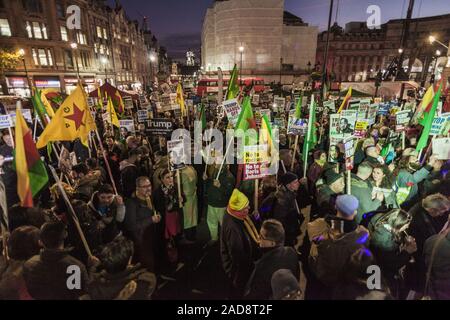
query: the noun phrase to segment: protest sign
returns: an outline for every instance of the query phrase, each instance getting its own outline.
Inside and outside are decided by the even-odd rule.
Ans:
[[[258,94],[254,94],[252,97],[252,104],[255,105],[259,105],[260,100],[260,96]]]
[[[438,160],[446,160],[450,159],[450,138],[435,138],[433,139],[432,140],[432,145],[433,155],[436,155]]]
[[[145,96],[146,95],[139,95],[139,100],[141,109],[142,108],[146,108],[149,104]],[[128,101],[128,108],[126,104],[126,108],[130,109],[133,108],[132,104],[131,102],[131,106],[129,103]]]
[[[352,170],[353,168],[354,145],[354,137],[349,137],[345,139],[344,139],[343,143],[344,143],[345,156],[345,160],[346,170]]]
[[[323,107],[328,109],[329,111],[334,112],[336,111],[335,105],[335,101],[333,100],[328,100],[323,102]]]
[[[288,134],[304,136],[306,134],[308,127],[308,119],[299,119],[295,118],[295,110],[290,110],[289,115],[289,119],[288,123],[287,132]]]
[[[87,97],[87,103],[89,107],[94,107],[95,103],[95,99],[92,97]]]
[[[360,102],[359,100],[351,100],[348,105],[348,106],[347,110],[354,110],[358,111],[359,110]]]
[[[170,135],[173,130],[173,124],[171,120],[170,119],[162,118],[155,118],[153,119],[147,120],[147,124],[146,131],[152,134],[162,136],[166,136]]]
[[[379,108],[379,104],[371,104],[368,109],[367,114],[367,118],[369,125],[371,125],[375,123],[376,119],[377,112]]]
[[[348,135],[349,135],[353,134],[354,128],[357,118],[357,110],[343,110],[340,115],[339,124],[337,130],[339,134]]]
[[[235,127],[241,110],[241,108],[239,104],[236,99],[230,99],[232,100],[227,100],[222,103],[223,107],[227,116],[229,123],[234,127]]]
[[[263,178],[269,175],[269,162],[262,162],[264,163],[246,164],[244,166],[244,175],[243,180],[247,181],[248,180],[254,180]]]
[[[9,115],[0,115],[0,129],[4,129],[8,128],[13,127],[15,126],[16,112],[14,111],[9,111]],[[29,124],[33,123],[32,115],[31,114],[31,110],[27,109],[22,109],[22,114],[24,118]]]
[[[175,139],[177,140],[173,140],[167,141],[167,147],[169,158],[169,167],[171,171],[173,171],[181,169],[185,167],[187,162],[186,155],[184,148],[184,140],[182,139]]]
[[[269,166],[268,147],[267,143],[262,145],[256,145],[244,146],[244,180],[261,179],[269,174]]]
[[[138,110],[137,112],[138,122],[141,122],[139,123],[146,121],[144,120],[148,120],[149,116],[148,115],[148,111],[146,110]]]
[[[363,138],[366,136],[367,130],[367,129],[369,125],[367,120],[358,120],[355,125],[355,128],[353,136],[359,138]]]
[[[341,152],[340,149],[339,145],[342,141],[342,138],[333,136],[330,136],[330,143],[328,155],[328,161],[331,163],[336,163],[339,161],[340,153]]]
[[[360,103],[358,110],[357,120],[360,120],[367,119],[367,116],[370,104],[370,100],[361,100]]]
[[[380,103],[379,106],[377,113],[377,114],[384,115],[388,115],[390,111],[391,107],[392,106],[388,103]]]
[[[127,96],[128,97],[123,97],[123,101],[125,109],[133,109],[133,102],[131,97]],[[142,104],[141,105],[142,107]]]
[[[432,125],[430,131],[430,135],[434,136],[442,134],[445,135],[448,133],[443,131],[447,123],[450,122],[450,113],[444,113],[439,116],[436,116],[433,120]]]
[[[13,127],[12,120],[11,122],[11,117],[8,115],[0,115],[0,129],[4,129],[8,128]]]
[[[410,111],[408,110],[404,110],[406,111],[398,111],[395,116],[396,116],[396,125],[395,130],[396,132],[400,132],[405,131],[406,127],[410,120]]]
[[[274,107],[277,111],[278,112],[280,110],[284,110],[285,108],[286,101],[284,97],[275,97],[274,100]]]
[[[126,136],[126,133],[131,132],[135,132],[135,129],[134,120],[130,119],[125,119],[123,120],[119,120],[119,126],[121,133],[123,133],[124,136]]]

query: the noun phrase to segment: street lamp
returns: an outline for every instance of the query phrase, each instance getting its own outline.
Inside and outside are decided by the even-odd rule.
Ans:
[[[239,82],[240,82],[239,87],[242,83],[242,74],[243,60],[243,56],[244,48],[242,45],[237,49],[239,49],[240,55],[240,67],[239,74],[240,72],[239,79],[240,77]]]
[[[149,57],[151,69],[151,80],[152,78],[151,84],[153,87],[154,79],[155,79],[154,74],[154,64],[156,61],[156,57],[154,53],[150,53]]]
[[[77,43],[71,43],[70,45],[73,50],[74,50],[74,54],[75,62],[77,69],[77,76],[79,81],[80,81],[80,77],[78,61],[76,54],[76,50],[78,47]]]
[[[24,68],[26,74],[27,82],[29,87],[30,93],[31,96],[32,94],[32,85],[29,76],[28,71],[25,60],[25,50],[22,48],[18,50],[18,54],[21,56]]]
[[[431,36],[430,34],[429,39],[430,44],[434,44],[432,43],[436,42],[447,49],[448,51],[449,47],[441,42],[435,37],[432,34]]]
[[[403,49],[401,48],[399,48],[398,51],[400,54],[403,53]]]
[[[101,59],[101,63],[104,65],[105,71],[105,84],[107,81],[107,67],[108,59],[106,57],[102,57]]]
[[[436,70],[437,66],[438,59],[441,54],[441,51],[440,50],[436,50],[435,55],[435,63],[433,69],[432,74],[430,78],[430,84],[434,83],[435,75]]]

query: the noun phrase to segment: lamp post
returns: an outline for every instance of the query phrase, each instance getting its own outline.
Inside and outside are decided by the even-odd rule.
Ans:
[[[239,84],[240,82],[239,87],[242,83],[242,74],[243,60],[243,56],[244,48],[242,45],[239,47],[240,57],[240,61],[239,78]]]
[[[77,70],[77,76],[79,81],[80,81],[80,77],[78,61],[76,54],[76,50],[78,46],[77,47],[77,43],[71,43],[70,45],[74,52],[74,58]]]
[[[430,78],[430,84],[433,84],[435,79],[435,75],[437,66],[438,59],[441,54],[441,51],[440,50],[436,50],[435,55],[435,61],[431,77]]]
[[[19,48],[18,54],[21,56],[24,68],[26,74],[27,82],[29,87],[30,93],[30,97],[32,94],[32,85],[29,76],[28,71],[25,60],[25,50],[21,48],[20,50]]]
[[[106,84],[108,79],[107,76],[107,67],[108,59],[106,57],[102,57],[101,59],[101,63],[103,64],[105,71],[105,82]]]
[[[441,42],[435,37],[432,35],[430,35],[429,38],[430,43],[433,44],[435,42],[436,42],[447,49],[448,51],[449,47]]]

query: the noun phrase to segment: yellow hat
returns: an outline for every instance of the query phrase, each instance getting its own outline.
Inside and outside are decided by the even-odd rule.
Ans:
[[[235,211],[240,211],[247,207],[249,204],[249,200],[246,195],[241,192],[237,189],[234,189],[229,201],[228,207],[232,210]]]

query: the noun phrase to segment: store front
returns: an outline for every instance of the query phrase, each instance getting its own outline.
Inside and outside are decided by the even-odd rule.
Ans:
[[[29,97],[31,96],[31,92],[26,77],[14,76],[12,77],[6,77],[6,78],[9,94],[24,97]]]
[[[97,87],[96,81],[94,77],[84,77],[83,79],[83,83],[87,92],[90,92],[96,89]]]
[[[78,79],[75,77],[65,77],[64,79],[65,89],[65,93],[69,95],[75,90],[78,83]]]
[[[38,76],[34,76],[34,81],[36,88],[40,89],[44,89],[48,88],[55,89],[59,91],[61,90],[61,85],[59,77]]]

